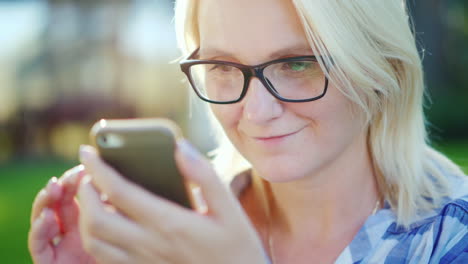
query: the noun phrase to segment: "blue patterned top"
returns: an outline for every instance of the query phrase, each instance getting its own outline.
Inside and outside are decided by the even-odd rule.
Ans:
[[[406,229],[396,224],[396,216],[387,203],[385,207],[367,219],[365,223],[353,240],[337,259],[335,264],[362,263],[396,264],[411,263],[427,263],[442,264],[451,263],[468,264],[468,178],[452,178],[452,184],[457,187],[451,198],[440,208],[431,212],[419,215],[418,220],[411,223],[410,227]]]
[[[405,263],[417,264],[421,263],[440,264],[468,264],[468,177],[462,177],[450,176],[449,178],[452,189],[451,194],[440,208],[429,212],[419,213],[417,219],[411,223],[407,229],[397,225],[395,213],[391,210],[388,203],[375,214],[369,217],[351,242],[340,255],[334,263],[339,264],[401,264]],[[250,182],[244,179],[230,185],[237,193]]]

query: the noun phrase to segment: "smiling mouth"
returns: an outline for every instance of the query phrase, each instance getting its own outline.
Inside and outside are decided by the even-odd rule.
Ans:
[[[267,141],[272,140],[285,138],[289,136],[291,136],[297,133],[303,129],[303,128],[300,129],[294,132],[282,135],[269,137],[254,137],[254,139],[263,141]]]

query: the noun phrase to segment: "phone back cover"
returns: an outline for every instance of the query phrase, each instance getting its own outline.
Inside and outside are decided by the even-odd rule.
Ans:
[[[113,167],[125,177],[138,184],[157,195],[173,201],[190,209],[190,201],[187,194],[187,189],[175,163],[174,157],[175,141],[171,132],[163,129],[157,130],[145,130],[135,131],[130,129],[126,130],[114,131],[124,138],[125,142],[125,147],[119,148],[103,148],[98,146],[100,154],[104,161]],[[108,128],[105,132],[111,132],[113,128]]]

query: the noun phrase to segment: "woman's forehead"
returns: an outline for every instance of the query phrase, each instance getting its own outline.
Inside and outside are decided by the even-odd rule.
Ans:
[[[245,55],[249,57],[257,55],[266,59],[286,55],[287,52],[298,53],[310,52],[310,46],[305,35],[301,22],[292,3],[288,0],[257,0],[253,1],[247,0],[226,1],[222,0],[201,0],[200,3],[198,16],[200,39],[200,55],[206,57],[220,56]],[[243,54],[244,52],[252,54]]]
[[[313,55],[310,45],[307,43],[297,43],[299,44],[283,47],[275,51],[273,51],[267,55],[268,59],[275,59],[291,55]],[[209,59],[207,58],[225,57],[229,57],[234,58],[238,55],[226,49],[220,48],[208,44],[204,45],[200,49],[199,54],[202,58]]]

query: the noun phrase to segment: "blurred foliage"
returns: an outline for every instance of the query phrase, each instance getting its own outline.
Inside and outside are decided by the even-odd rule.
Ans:
[[[467,174],[468,176],[468,140],[464,140],[466,141],[456,141],[446,142],[442,144],[436,144],[434,147],[443,153],[445,153],[457,164],[464,170],[465,174]]]
[[[468,75],[466,69],[468,62],[468,5],[466,0],[407,0],[413,19],[416,37],[423,59],[428,91],[428,99],[426,103],[426,111],[430,125],[429,127],[432,138],[436,141],[451,139],[457,139],[468,138]]]

